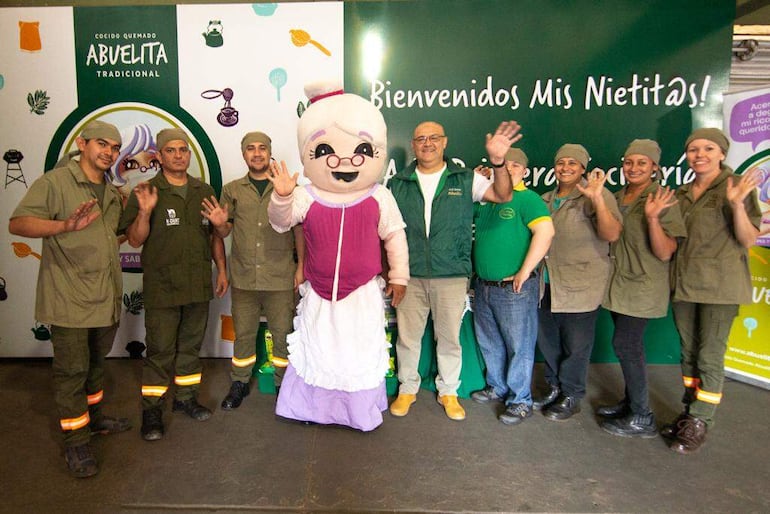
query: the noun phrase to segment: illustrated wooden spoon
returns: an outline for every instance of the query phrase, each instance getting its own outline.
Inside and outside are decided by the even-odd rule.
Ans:
[[[33,251],[30,246],[25,243],[17,242],[12,243],[15,255],[20,258],[23,258],[31,255],[31,256],[41,259],[41,255]]]
[[[313,45],[321,51],[328,56],[331,56],[331,52],[323,46],[323,45],[312,39],[308,32],[300,29],[294,29],[290,30],[291,38],[292,42],[295,46],[300,47],[304,46],[309,43]]]

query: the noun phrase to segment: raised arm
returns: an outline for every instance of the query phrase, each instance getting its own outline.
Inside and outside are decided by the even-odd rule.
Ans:
[[[614,242],[619,238],[622,230],[622,224],[614,215],[607,205],[607,199],[604,193],[605,189],[604,185],[606,181],[607,177],[604,171],[597,167],[588,174],[588,184],[584,187],[580,184],[576,185],[577,189],[587,198],[591,201],[596,214],[597,224],[597,234],[600,239],[609,242]],[[612,198],[610,194],[606,196]]]
[[[11,234],[31,238],[39,238],[53,236],[67,232],[78,231],[83,229],[90,225],[100,214],[98,210],[94,212],[93,208],[97,203],[96,198],[82,203],[75,209],[69,217],[64,220],[52,220],[39,218],[32,216],[21,216],[10,219],[8,229]]]
[[[503,203],[510,201],[512,197],[512,192],[513,188],[509,174],[505,170],[505,156],[508,150],[511,146],[523,137],[519,132],[521,127],[514,120],[500,123],[494,134],[487,134],[485,146],[492,166],[498,172],[494,174],[494,178],[492,186],[488,188],[484,194],[483,200],[488,202]]]
[[[660,186],[655,193],[648,195],[645,204],[645,214],[648,225],[648,235],[653,254],[660,260],[666,262],[670,260],[677,248],[677,243],[676,239],[666,234],[660,222],[660,217],[663,211],[675,205],[677,201],[674,197],[675,192],[667,186],[665,189]]]
[[[753,225],[746,209],[746,202],[750,194],[755,191],[760,182],[760,170],[756,167],[749,170],[741,176],[741,177],[735,185],[732,177],[728,178],[726,197],[733,211],[733,228],[736,238],[740,244],[746,248],[749,248],[755,244],[759,234],[759,229]]]
[[[130,245],[136,248],[142,246],[148,237],[150,232],[150,220],[152,212],[158,201],[158,195],[157,188],[151,185],[147,182],[143,182],[136,186],[134,190],[138,205],[138,211],[136,217],[133,221],[126,229],[126,234]]]

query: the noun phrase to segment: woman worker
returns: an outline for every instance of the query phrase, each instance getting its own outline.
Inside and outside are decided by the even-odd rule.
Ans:
[[[611,245],[612,271],[608,290],[602,306],[609,310],[615,326],[612,345],[620,364],[625,382],[625,396],[615,405],[599,407],[595,413],[604,418],[600,426],[608,433],[619,436],[648,438],[657,436],[657,429],[654,416],[650,408],[643,336],[648,319],[665,317],[668,310],[670,289],[669,280],[669,262],[677,247],[677,238],[686,236],[686,231],[672,190],[667,187],[663,189],[657,179],[660,174],[659,162],[661,153],[658,143],[649,139],[638,139],[631,142],[625,152],[622,165],[626,186],[615,194],[623,219],[623,230],[619,239]]]
[[[670,447],[675,453],[688,454],[697,451],[705,441],[707,428],[713,426],[715,411],[721,400],[724,377],[724,356],[729,333],[740,304],[752,302],[752,287],[748,263],[748,251],[758,236],[761,216],[756,190],[761,174],[755,167],[739,177],[723,163],[730,144],[723,132],[715,128],[702,128],[694,131],[686,140],[685,149],[688,163],[695,175],[694,181],[677,189],[676,196],[687,230],[687,239],[681,242],[673,261],[673,284],[672,309],[681,344],[681,370],[685,390],[683,401],[685,408],[672,424],[663,427],[660,434],[673,439]]]
[[[545,359],[545,378],[550,388],[548,394],[533,401],[533,409],[542,410],[547,419],[564,421],[580,410],[580,401],[584,395],[589,361],[594,340],[596,320],[609,277],[609,243],[618,240],[622,230],[621,218],[615,198],[604,186],[606,176],[600,168],[593,170],[586,181],[583,177],[590,156],[582,145],[564,144],[555,155],[556,188],[542,195],[549,207],[555,230],[555,236],[544,262],[545,271],[542,278],[544,295],[539,310],[538,346]]]

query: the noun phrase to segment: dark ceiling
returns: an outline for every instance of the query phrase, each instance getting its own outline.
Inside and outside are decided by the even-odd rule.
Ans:
[[[770,0],[737,0],[736,17],[735,24],[742,25],[770,25]]]
[[[0,6],[4,7],[19,6],[63,6],[70,5],[87,6],[108,5],[175,4],[204,4],[227,3],[253,3],[254,0],[143,0],[26,0],[0,0]],[[736,0],[736,15],[735,24],[746,25],[770,25],[770,0]],[[300,0],[282,0],[286,1],[302,1]]]

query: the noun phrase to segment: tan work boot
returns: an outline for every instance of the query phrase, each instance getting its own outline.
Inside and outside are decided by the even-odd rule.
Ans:
[[[400,417],[406,416],[408,413],[411,405],[416,402],[416,395],[412,394],[406,394],[400,393],[390,406],[389,410],[392,415]]]
[[[459,421],[465,419],[466,415],[464,409],[459,403],[456,395],[447,395],[443,396],[438,396],[438,403],[443,406],[446,414],[450,419]]]

